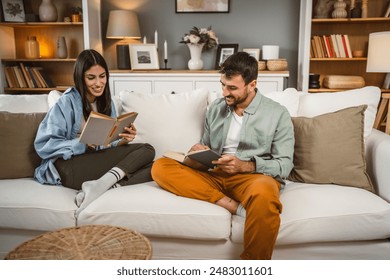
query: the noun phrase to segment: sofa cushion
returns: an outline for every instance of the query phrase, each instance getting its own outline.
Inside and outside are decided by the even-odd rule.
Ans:
[[[372,130],[376,115],[377,109],[381,95],[381,91],[378,87],[368,86],[363,88],[340,92],[339,92],[308,94],[302,95],[300,99],[298,112],[298,116],[309,117],[313,117],[327,113],[334,112],[346,108],[356,106],[365,105],[369,106],[365,112],[364,133],[365,140],[369,136]]]
[[[389,238],[390,234],[390,204],[377,195],[359,188],[353,188],[327,184],[319,186],[314,184],[309,184],[288,182],[280,198],[283,205],[283,211],[281,215],[281,224],[276,243],[276,245],[282,245],[299,244],[321,242],[339,242],[346,241],[381,240]],[[242,233],[244,225],[244,219],[233,215],[232,226],[232,240],[236,242],[242,242]]]
[[[332,113],[325,114],[312,118],[300,117],[292,118],[295,136],[294,157],[294,167],[289,176],[289,180],[300,182],[323,184],[330,183],[348,186],[360,187],[370,191],[374,191],[366,170],[364,151],[363,129],[364,125],[364,112],[367,106],[365,105],[345,109]]]
[[[33,177],[35,168],[39,165],[41,159],[36,153],[34,147],[34,141],[38,127],[46,113],[18,113],[0,112],[0,179],[7,179],[27,177]]]
[[[194,144],[199,142],[202,134],[207,104],[208,91],[203,89],[199,89],[192,92],[188,92],[172,94],[149,94],[124,91],[120,91],[120,98],[122,102],[123,113],[128,112],[135,111],[139,113],[135,125],[137,129],[137,135],[134,142],[144,142],[152,144],[156,151],[156,159],[168,150],[173,150],[181,152],[187,152]]]
[[[30,95],[18,95],[0,94],[0,111],[7,111],[17,113],[21,113],[46,112],[48,109],[48,94]]]
[[[178,196],[162,189],[154,182],[149,182],[145,183],[112,189],[106,192],[82,211],[78,217],[78,225],[91,224],[105,224],[128,227],[147,235],[155,237],[184,238],[203,240],[221,240],[228,239],[230,235],[231,225],[231,215],[226,209],[207,202]]]
[[[77,191],[67,188],[61,186],[45,185],[40,184],[32,178],[21,178],[23,179],[0,180],[0,228],[11,228],[27,230],[50,231],[65,227],[76,226],[74,213],[77,208],[74,199]]]

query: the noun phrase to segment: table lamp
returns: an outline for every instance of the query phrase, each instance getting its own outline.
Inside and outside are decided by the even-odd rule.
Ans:
[[[114,10],[109,13],[108,25],[107,29],[106,38],[111,39],[141,39],[138,18],[136,13],[132,11],[126,10]],[[118,69],[131,69],[130,63],[129,46],[128,44],[116,44],[117,61],[117,65]]]
[[[367,66],[366,71],[369,72],[383,73],[387,73],[382,88],[389,89],[390,83],[390,73],[389,75],[390,69],[390,31],[386,31],[384,32],[377,32],[369,34],[369,39],[367,61]]]

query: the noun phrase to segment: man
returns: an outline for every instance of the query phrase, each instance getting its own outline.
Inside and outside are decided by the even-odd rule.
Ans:
[[[190,150],[211,149],[223,155],[220,159],[213,162],[217,168],[204,172],[183,165],[171,159],[163,158],[156,161],[152,168],[152,177],[162,188],[181,196],[209,201],[225,208],[233,214],[246,217],[244,236],[244,250],[241,255],[241,259],[271,259],[280,224],[280,214],[282,210],[282,206],[279,200],[279,194],[281,187],[284,183],[283,178],[287,177],[293,167],[294,132],[290,116],[286,108],[259,93],[256,87],[258,71],[258,64],[256,60],[245,52],[239,52],[227,58],[221,67],[221,83],[223,91],[223,97],[213,102],[208,111],[205,122],[203,135],[200,143],[193,146]]]

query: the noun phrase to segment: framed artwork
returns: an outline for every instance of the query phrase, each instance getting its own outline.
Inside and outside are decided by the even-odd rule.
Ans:
[[[130,59],[131,67],[134,70],[148,70],[159,69],[159,61],[158,57],[157,48],[155,44],[129,44]]]
[[[237,52],[238,50],[238,44],[219,44],[218,46],[216,60],[215,65],[215,69],[220,69],[220,65],[231,55]]]
[[[176,13],[229,13],[230,7],[230,0],[175,0]]]
[[[25,22],[25,17],[26,19],[25,13],[25,9],[23,0],[1,0],[1,4],[3,19],[4,22]]]
[[[246,52],[252,56],[258,61],[260,58],[260,49],[258,48],[252,48],[250,49],[243,49],[243,52]]]

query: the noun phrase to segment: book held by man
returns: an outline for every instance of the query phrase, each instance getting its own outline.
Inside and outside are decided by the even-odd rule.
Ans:
[[[200,170],[206,170],[214,168],[215,164],[212,164],[212,161],[217,160],[222,156],[210,149],[205,149],[207,150],[203,150],[191,151],[186,154],[179,152],[172,151],[168,151],[163,154],[164,157],[170,158],[190,167]]]
[[[102,145],[107,145],[112,142],[120,138],[119,134],[125,132],[124,128],[130,126],[135,120],[138,114],[139,113],[133,112],[127,113],[115,118],[96,112],[92,111],[90,114],[88,119],[80,136],[80,142],[87,144]]]

